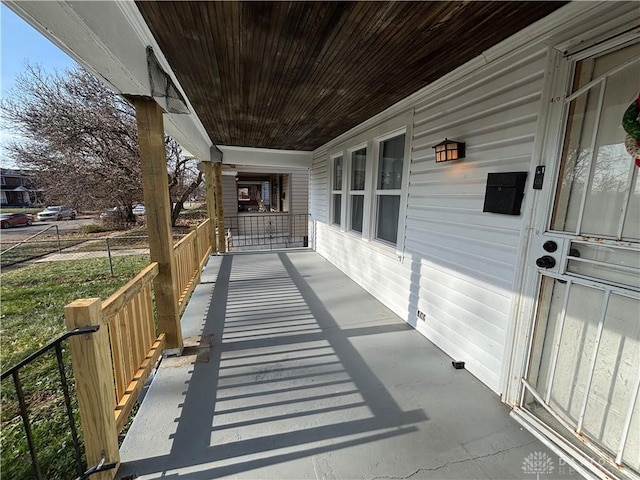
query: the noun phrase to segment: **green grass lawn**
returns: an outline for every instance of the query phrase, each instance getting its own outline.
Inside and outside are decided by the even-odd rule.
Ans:
[[[114,276],[110,276],[106,258],[43,263],[0,274],[0,316],[1,320],[0,341],[0,360],[3,372],[66,331],[64,324],[63,307],[75,299],[97,297],[105,299],[132,278],[149,263],[148,256],[119,257],[119,266]],[[72,443],[65,416],[63,399],[54,350],[21,371],[21,379],[26,396],[43,476],[50,480],[75,478]],[[21,420],[17,412],[17,403],[12,381],[9,377],[1,383],[1,443],[0,468],[3,478],[19,480],[34,478]],[[63,346],[67,377],[72,378],[67,342]]]
[[[0,207],[0,213],[25,213],[35,215],[44,209],[44,207]]]

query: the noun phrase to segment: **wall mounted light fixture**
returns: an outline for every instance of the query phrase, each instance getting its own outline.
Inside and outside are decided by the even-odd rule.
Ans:
[[[465,142],[460,142],[453,141],[446,139],[433,147],[435,151],[435,159],[436,163],[448,161],[461,159],[465,157]]]

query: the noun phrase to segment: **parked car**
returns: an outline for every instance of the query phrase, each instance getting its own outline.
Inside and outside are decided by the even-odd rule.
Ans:
[[[4,229],[17,226],[28,226],[32,225],[33,221],[33,217],[31,214],[19,213],[9,213],[5,214],[0,214],[0,219],[1,227]]]
[[[113,218],[117,216],[126,217],[126,209],[123,205],[118,207],[114,207],[101,213],[99,218],[103,220]],[[140,216],[145,215],[145,208],[143,204],[134,204],[132,208],[132,212],[134,216]]]
[[[37,219],[40,221],[50,220],[54,220],[58,221],[67,218],[72,220],[76,218],[77,212],[74,208],[67,206],[61,205],[63,206],[48,206],[42,211],[37,214]]]
[[[99,217],[101,220],[105,220],[114,218],[118,216],[122,216],[126,213],[124,207],[114,207],[101,213]]]

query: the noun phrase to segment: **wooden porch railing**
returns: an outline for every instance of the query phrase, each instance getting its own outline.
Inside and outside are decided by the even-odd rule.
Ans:
[[[102,460],[118,463],[119,459],[117,436],[122,429],[148,376],[163,350],[165,342],[165,334],[156,332],[155,319],[152,301],[152,281],[158,274],[158,264],[154,262],[102,303],[98,298],[76,300],[65,307],[65,321],[68,328],[73,329],[82,326],[97,325],[101,328],[93,334],[70,339],[73,367],[88,465],[96,465]],[[97,479],[112,479],[114,470],[96,474]]]
[[[200,262],[199,269],[201,272],[206,264],[208,258],[212,251],[212,244],[210,236],[210,229],[209,225],[211,221],[209,218],[196,227],[197,237],[197,243],[199,251],[199,256]]]
[[[121,431],[148,376],[164,347],[164,333],[156,334],[155,320],[152,299],[152,280],[158,275],[158,265],[154,262],[140,272],[137,276],[108,299],[102,303],[102,315],[109,328],[109,333],[117,403],[115,410],[116,427],[118,432]]]
[[[207,219],[196,227],[187,235],[178,242],[174,247],[174,252],[176,268],[176,300],[178,304],[180,313],[182,312],[191,293],[200,280],[200,274],[210,254],[212,249],[208,231],[210,219]]]
[[[87,460],[88,465],[97,465],[101,461],[119,463],[118,437],[152,369],[165,347],[165,334],[157,330],[152,294],[154,278],[158,276],[158,264],[154,262],[144,269],[132,280],[103,302],[96,298],[76,300],[65,307],[65,321],[69,330],[85,326],[96,325],[100,328],[93,334],[74,337],[69,340]],[[212,250],[207,220],[195,228],[174,247],[176,266],[177,302],[181,312],[186,305],[186,301],[200,279],[200,274]],[[93,478],[101,480],[111,480],[117,470],[110,470],[95,474]]]

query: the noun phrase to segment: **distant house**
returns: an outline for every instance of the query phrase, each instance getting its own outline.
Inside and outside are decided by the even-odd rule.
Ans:
[[[41,203],[42,197],[42,192],[34,185],[31,172],[23,170],[0,168],[0,203],[2,206],[27,207]]]

